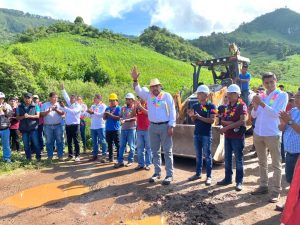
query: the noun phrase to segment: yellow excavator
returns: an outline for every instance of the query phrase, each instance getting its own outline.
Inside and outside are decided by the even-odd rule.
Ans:
[[[238,77],[243,64],[245,63],[250,64],[250,59],[237,55],[233,55],[233,56],[218,58],[207,60],[202,60],[191,64],[194,70],[193,77],[192,94],[187,97],[182,103],[181,98],[181,94],[177,94],[172,97],[174,97],[177,113],[177,124],[174,130],[173,143],[173,154],[177,156],[196,158],[193,141],[194,125],[191,119],[187,114],[187,110],[191,108],[198,101],[196,93],[195,94],[197,87],[203,83],[199,83],[200,77],[204,72],[205,69],[212,73],[214,84],[211,85],[205,84],[209,86],[211,92],[209,97],[210,101],[218,107],[223,104],[223,99],[227,92],[227,88],[230,84],[235,83],[236,78]],[[212,147],[212,154],[215,163],[223,162],[224,158],[224,139],[223,135],[220,135],[218,121],[216,121],[212,129],[213,140]]]

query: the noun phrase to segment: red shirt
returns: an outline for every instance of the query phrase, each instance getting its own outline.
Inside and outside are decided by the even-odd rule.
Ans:
[[[12,117],[10,121],[11,125],[10,124],[10,129],[16,130],[19,129],[19,120],[16,119],[16,108],[13,109],[13,113]]]
[[[235,105],[231,106],[231,104],[229,104],[227,105],[224,119],[226,121],[231,121],[236,122],[240,120],[240,116],[243,115],[247,115],[247,107],[245,103],[240,99],[239,100]],[[234,129],[231,129],[226,132],[225,133],[225,138],[234,139],[243,139],[244,137],[244,135],[239,134],[235,132],[234,133]]]
[[[293,105],[289,103],[288,103],[286,108],[286,112],[289,112],[293,107]]]
[[[148,117],[149,116],[142,111],[138,109],[137,110],[136,112],[137,116],[137,130],[141,130],[143,131],[148,130],[150,123]],[[147,109],[147,105],[146,103],[142,105],[145,109]]]

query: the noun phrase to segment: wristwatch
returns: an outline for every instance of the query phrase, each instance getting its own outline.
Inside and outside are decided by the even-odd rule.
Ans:
[[[293,125],[294,123],[293,119],[292,121],[291,119],[289,122],[288,120],[288,125]]]

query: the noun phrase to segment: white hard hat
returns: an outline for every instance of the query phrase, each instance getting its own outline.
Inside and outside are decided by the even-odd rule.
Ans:
[[[5,98],[5,94],[2,92],[0,92],[0,98]]]
[[[241,94],[241,91],[239,86],[235,84],[232,84],[228,87],[227,92],[230,93],[234,93]]]
[[[209,90],[208,86],[204,85],[200,85],[197,89],[196,93],[197,91],[197,93],[201,92],[209,94],[210,91]]]
[[[146,87],[142,87],[142,90],[145,92],[149,92],[149,89]]]
[[[133,99],[134,101],[135,97],[132,93],[127,93],[125,97],[127,99]]]

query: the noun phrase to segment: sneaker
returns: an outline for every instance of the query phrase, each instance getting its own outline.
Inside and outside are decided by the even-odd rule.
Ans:
[[[242,191],[243,188],[242,183],[237,183],[235,189],[237,191]]]
[[[275,211],[278,211],[283,212],[285,205],[286,204],[277,204],[275,208]]]
[[[259,187],[250,194],[255,195],[261,195],[269,193],[268,192],[268,187],[259,186]]]
[[[76,162],[79,162],[80,161],[80,157],[78,155],[75,159]]]
[[[126,165],[126,167],[128,167],[132,166],[133,163],[132,162],[128,162]]]
[[[117,168],[124,167],[124,163],[115,163],[114,166],[114,168]]]
[[[73,156],[69,156],[64,160],[66,161],[70,161],[74,159],[74,157]]]
[[[146,167],[143,167],[139,165],[133,169],[139,171],[137,170],[142,170]]]
[[[173,177],[169,176],[166,176],[162,183],[164,185],[170,185],[173,180]]]
[[[4,160],[4,162],[10,164],[11,163],[11,159],[8,159]]]
[[[93,157],[88,160],[90,161],[95,161],[99,158],[97,156],[93,156]]]
[[[222,180],[217,182],[217,185],[224,186],[231,184],[233,183],[231,182],[233,181],[224,179]]]
[[[150,183],[153,183],[159,180],[161,177],[159,174],[154,174],[149,180]]]
[[[188,181],[192,181],[196,180],[201,179],[201,176],[199,176],[195,174],[195,175],[192,176],[188,178]]]
[[[101,163],[106,163],[107,161],[104,157],[102,160],[101,158]]]
[[[64,160],[63,157],[58,157],[58,161],[61,162],[65,161]]]
[[[145,170],[148,171],[150,170],[150,166],[148,166],[144,167]]]
[[[207,177],[205,184],[206,186],[210,186],[212,181],[212,178],[211,177]]]
[[[280,197],[280,193],[274,192],[273,191],[270,195],[270,197],[269,202],[272,203],[277,203],[279,201]]]

